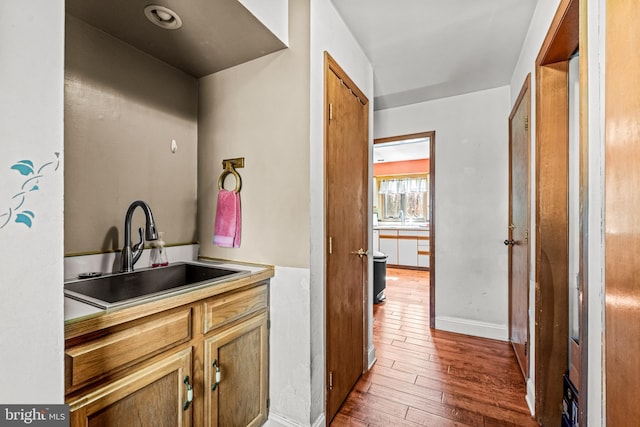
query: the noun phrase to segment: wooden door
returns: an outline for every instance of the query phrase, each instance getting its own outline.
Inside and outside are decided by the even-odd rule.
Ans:
[[[204,358],[205,368],[204,400],[205,420],[204,425],[208,427],[232,427],[259,426],[267,420],[268,376],[268,330],[267,326],[268,314],[264,313],[241,322],[205,340],[205,354]]]
[[[505,242],[509,249],[509,338],[524,377],[528,379],[529,363],[528,353],[529,337],[529,318],[528,314],[529,304],[529,258],[530,254],[529,233],[530,189],[529,185],[530,177],[529,166],[530,136],[529,123],[531,99],[530,94],[530,75],[528,75],[522,88],[509,119],[510,138],[509,143],[509,156],[510,160],[509,175],[509,223],[508,238]]]
[[[364,312],[367,257],[357,253],[367,251],[367,222],[368,202],[367,197],[368,155],[368,102],[364,96],[330,56],[326,54],[325,85],[327,110],[325,151],[326,225],[326,347],[327,397],[326,406],[327,424],[332,420],[344,400],[364,370],[364,345],[365,323]]]
[[[638,402],[640,370],[640,281],[639,277],[640,265],[640,150],[640,85],[637,76],[640,65],[640,58],[637,54],[640,40],[640,4],[635,0],[607,0],[606,5],[605,139],[605,307],[605,335],[606,361],[604,375],[606,379],[606,426],[636,426],[640,419],[640,406]]]
[[[156,426],[161,427],[192,426],[192,404],[185,405],[188,399],[188,391],[184,379],[188,378],[189,384],[193,385],[191,364],[193,348],[189,347],[181,351],[170,355],[145,367],[140,368],[123,378],[100,387],[75,401],[68,402],[70,409],[70,426],[75,427],[126,426],[137,427]]]

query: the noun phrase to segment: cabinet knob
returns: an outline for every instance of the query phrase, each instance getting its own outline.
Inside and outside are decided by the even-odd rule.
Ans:
[[[183,406],[183,410],[187,410],[193,400],[193,388],[190,382],[189,376],[185,376],[183,381],[184,383],[187,387],[187,399]]]
[[[213,363],[212,361],[212,366],[215,370],[215,381],[212,385],[211,390],[214,391],[217,389],[219,382],[220,384],[221,377],[220,368],[219,368],[217,359],[214,359]]]

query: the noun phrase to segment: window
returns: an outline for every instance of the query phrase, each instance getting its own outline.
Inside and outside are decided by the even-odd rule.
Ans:
[[[404,177],[376,177],[379,196],[380,216],[381,221],[402,221],[403,217],[405,222],[424,222],[428,221],[428,174],[421,174]]]

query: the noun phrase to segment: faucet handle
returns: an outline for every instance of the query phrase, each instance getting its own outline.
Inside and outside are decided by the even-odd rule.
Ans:
[[[145,229],[141,226],[138,230],[139,236],[139,242],[135,244],[132,248],[132,265],[135,264],[140,257],[143,251],[144,247],[145,240],[144,237],[144,233]]]

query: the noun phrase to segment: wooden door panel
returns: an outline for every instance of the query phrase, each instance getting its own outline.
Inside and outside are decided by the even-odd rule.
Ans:
[[[326,222],[327,242],[326,315],[327,341],[326,345],[327,393],[327,423],[331,420],[364,370],[364,292],[367,258],[353,253],[359,249],[367,250],[367,232],[368,116],[366,100],[332,60],[327,56],[333,65],[327,67],[326,82],[326,95],[330,113],[326,129]]]
[[[640,181],[640,84],[636,75],[640,67],[640,58],[637,53],[640,36],[640,8],[636,0],[607,0],[606,7],[605,157],[605,291],[605,331],[606,426],[626,426],[637,425],[640,418],[640,406],[637,402],[640,389],[640,364],[637,357],[640,352],[640,285],[638,273],[640,269],[640,198],[639,193]]]
[[[187,399],[187,387],[183,382],[187,376],[191,384],[193,383],[192,373],[192,349],[189,347],[151,364],[136,370],[129,375],[100,387],[90,393],[88,397],[82,396],[76,401],[68,402],[70,409],[70,425],[74,427],[122,426],[143,427],[152,425],[162,427],[191,426],[192,405],[184,406]]]
[[[509,120],[510,135],[509,152],[510,156],[509,183],[510,192],[509,217],[509,240],[514,243],[509,245],[509,337],[524,377],[528,379],[529,363],[528,352],[529,330],[529,318],[528,314],[529,306],[529,214],[530,207],[529,200],[529,165],[530,135],[529,128],[530,106],[530,76],[527,77]]]
[[[267,313],[262,314],[237,324],[205,340],[205,377],[204,392],[205,426],[214,427],[239,427],[260,425],[267,419],[267,384],[268,366],[267,361],[268,347]],[[219,368],[220,382],[215,376]]]

